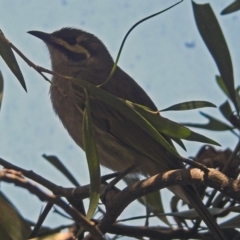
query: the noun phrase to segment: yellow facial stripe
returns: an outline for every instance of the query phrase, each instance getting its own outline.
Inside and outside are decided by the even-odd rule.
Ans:
[[[69,44],[65,41],[61,39],[53,37],[52,41],[53,40],[56,43],[71,51],[75,53],[78,53],[85,54],[88,59],[90,56],[89,52],[83,47],[82,46],[77,44],[75,45],[71,45]]]

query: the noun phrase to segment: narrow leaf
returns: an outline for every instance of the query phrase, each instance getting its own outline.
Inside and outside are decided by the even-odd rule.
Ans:
[[[211,54],[214,59],[226,87],[229,93],[231,99],[237,110],[237,105],[236,101],[234,83],[233,68],[231,58],[228,47],[221,29],[212,9],[209,4],[197,4],[192,1],[194,15],[197,26],[202,38]]]
[[[238,215],[218,225],[222,226],[220,227],[223,228],[239,228],[240,224],[240,215]]]
[[[83,115],[83,137],[84,149],[85,151],[88,164],[90,179],[90,201],[89,208],[87,214],[87,218],[90,219],[93,215],[98,205],[99,200],[100,196],[100,166],[99,162],[97,149],[95,141],[94,132],[92,124],[89,101],[87,92],[85,90],[86,94],[86,100],[85,107]]]
[[[171,212],[173,213],[175,212],[179,212],[178,205],[180,205],[180,204],[177,203],[179,203],[181,199],[176,195],[172,196],[172,197],[170,201]],[[181,218],[175,217],[175,221],[176,221],[179,227],[184,228],[182,227],[187,227],[187,224],[185,219]],[[181,203],[181,206],[186,205],[186,204],[184,201]]]
[[[218,84],[221,89],[225,94],[227,97],[231,99],[228,91],[223,80],[220,76],[216,76],[216,80]]]
[[[216,107],[215,105],[209,102],[205,101],[187,101],[189,102],[185,102],[173,105],[167,108],[160,111],[160,112],[167,111],[176,111],[189,110],[201,108],[208,107]]]
[[[221,13],[221,15],[224,15],[235,12],[236,11],[240,10],[240,2],[239,0],[235,0],[235,1],[225,8]]]
[[[54,227],[45,226],[41,226],[41,228],[38,233],[39,235],[39,237],[38,238],[34,238],[30,240],[57,240],[55,239],[51,239],[51,238],[49,239],[45,237],[46,238],[41,238],[44,236],[42,235],[47,236],[57,233],[62,232],[67,232],[72,226],[72,224],[65,224],[67,225],[62,225]],[[35,227],[35,223],[30,221],[27,221],[29,225],[33,227],[34,225]],[[58,240],[62,239],[60,238],[61,239],[56,239]],[[64,230],[66,231],[61,231]],[[55,211],[54,212],[55,214]]]
[[[57,169],[70,181],[73,185],[77,187],[81,185],[78,182],[65,166],[63,164],[56,156],[48,155],[43,154],[42,156]]]
[[[191,131],[191,134],[184,140],[193,141],[200,142],[204,143],[211,144],[218,146],[222,146],[219,143],[209,138],[205,137],[205,136],[200,134],[193,131]]]
[[[200,114],[207,118],[210,121],[206,124],[202,124],[188,123],[181,123],[186,126],[199,128],[206,129],[214,131],[222,131],[231,130],[235,129],[231,126],[230,126],[207,114],[202,112],[200,112]]]
[[[148,111],[147,111],[140,105],[132,103],[128,101],[126,101],[127,104],[138,112],[146,119],[150,122],[151,125],[160,132],[165,134],[170,137],[183,139],[191,141],[195,141],[212,144],[216,145],[220,145],[218,143],[213,140],[192,131],[184,126],[170,120],[152,112]]]
[[[4,82],[3,77],[1,71],[0,72],[0,110],[1,108],[3,96],[4,84]]]
[[[179,212],[168,213],[163,214],[161,215],[170,216],[180,217],[186,219],[199,219],[199,214],[193,209],[188,210]],[[221,214],[224,210],[225,212],[225,209],[219,208],[208,208],[208,210],[210,213],[210,214],[214,216],[214,215]]]
[[[240,86],[238,86],[235,91],[236,93],[237,102],[238,106],[238,109],[240,109]]]
[[[18,212],[15,208],[4,195],[1,190],[0,192],[0,213],[1,211],[0,218],[0,239],[9,240],[23,240],[27,239],[31,231],[31,228]]]
[[[117,67],[118,62],[125,43],[129,35],[133,30],[136,27],[140,24],[145,21],[169,10],[177,5],[183,1],[184,0],[180,0],[180,1],[163,10],[149,16],[142,19],[133,25],[128,31],[124,37],[123,41],[122,42],[118,53],[112,69],[109,76],[104,83],[101,84],[101,86],[105,84],[110,80],[114,73]]]
[[[186,151],[187,150],[185,146],[181,140],[181,139],[176,138],[172,137],[171,138],[172,140],[179,145],[182,149]]]
[[[164,209],[162,203],[162,199],[161,192],[159,191],[157,191],[146,195],[145,197],[146,201],[146,208],[148,208],[154,215],[158,215],[159,214],[164,213]],[[159,216],[160,219],[166,224],[170,226],[170,224],[167,219],[166,216]]]
[[[228,101],[226,101],[219,107],[220,111],[225,118],[225,119],[229,121],[229,119],[233,111],[232,110],[230,105]]]
[[[163,197],[161,193],[161,191],[157,191],[137,199],[138,202],[147,207],[150,210],[157,218],[159,213],[164,213],[164,209],[162,203]],[[140,179],[139,176],[135,175],[130,178],[128,177],[124,177],[124,180],[128,186],[137,182],[141,180]],[[170,224],[168,220],[165,216],[159,216],[159,219],[165,223],[170,226]],[[145,218],[146,218],[146,216],[142,217]]]
[[[15,57],[11,48],[10,48],[8,43],[3,34],[1,30],[0,31],[0,54],[10,69],[17,78],[24,89],[26,91],[27,91],[25,82],[22,74]]]

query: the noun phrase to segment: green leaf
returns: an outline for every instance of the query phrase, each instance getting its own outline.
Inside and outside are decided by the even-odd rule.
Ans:
[[[126,101],[127,104],[138,112],[156,129],[160,132],[165,134],[170,137],[183,139],[191,141],[195,141],[212,144],[216,145],[220,145],[218,143],[213,140],[192,131],[184,126],[181,125],[168,119],[163,117],[158,114],[154,113],[155,112],[146,111],[142,105],[135,104],[128,101]]]
[[[119,111],[133,121],[147,133],[152,137],[159,143],[164,147],[171,153],[178,157],[180,157],[180,156],[174,147],[169,144],[169,143],[145,118],[135,110],[129,106],[128,101],[118,98],[107,92],[87,82],[80,79],[64,76],[64,78],[75,82],[105,102]]]
[[[78,182],[65,166],[63,164],[56,156],[48,155],[50,156],[43,154],[42,157],[44,158],[50,163],[64,175],[73,185],[77,187],[81,185]]]
[[[198,213],[193,209],[188,210],[179,212],[167,213],[166,213],[162,215],[169,216],[173,216],[182,218],[187,219],[198,219],[200,218]],[[222,212],[226,210],[225,209],[219,208],[208,208],[208,210],[210,213],[210,214],[214,216],[215,215],[222,213]]]
[[[137,199],[137,201],[148,208],[148,210],[158,217],[159,217],[159,219],[165,223],[170,226],[170,224],[168,220],[165,216],[158,216],[159,213],[164,213],[164,209],[162,203],[162,196],[161,191],[158,191],[148,194],[147,195]],[[126,183],[129,186],[141,180],[138,175],[133,175],[135,176],[131,176],[131,178],[127,177],[124,177],[123,179]],[[146,218],[146,216],[142,217],[145,218]]]
[[[176,111],[189,110],[201,108],[208,107],[216,107],[215,105],[209,102],[205,101],[187,101],[189,102],[185,102],[173,105],[167,108],[160,111],[160,112],[167,111]]]
[[[177,211],[177,205],[180,199],[176,196],[173,196],[173,197],[170,204],[171,204],[171,208],[173,211],[174,212],[167,213],[163,213],[156,215],[151,215],[148,217],[165,216],[169,216],[178,217],[184,219],[188,219],[192,220],[195,219],[199,219],[200,217],[198,213],[193,209],[182,211]],[[222,214],[226,212],[226,209],[222,208],[207,208],[211,215],[215,216],[216,215]],[[142,216],[137,219],[139,219],[143,218]],[[231,212],[231,210],[228,211]]]
[[[1,108],[3,96],[4,84],[4,82],[3,77],[1,71],[0,72],[0,110]]]
[[[224,15],[235,12],[236,11],[240,10],[240,1],[238,0],[236,0],[223,10],[223,11],[219,14]]]
[[[176,138],[172,137],[170,138],[181,147],[182,147],[182,149],[186,151],[187,150],[185,146],[181,140],[181,139]]]
[[[218,146],[222,146],[219,143],[209,138],[205,137],[205,136],[192,131],[191,130],[191,134],[186,138],[185,139],[185,140],[192,141],[200,142],[204,143],[211,144]]]
[[[174,212],[178,211],[178,207],[177,207],[180,200],[181,200],[177,195],[173,195],[170,201],[171,212]]]
[[[0,239],[9,240],[26,240],[31,232],[31,228],[18,212],[15,208],[10,202],[4,195],[2,191],[0,191]]]
[[[240,86],[238,86],[235,91],[236,93],[237,102],[238,106],[238,109],[240,109]]]
[[[230,105],[228,101],[226,101],[219,107],[220,111],[225,118],[229,121],[229,119],[233,111],[232,110]]]
[[[180,1],[174,4],[167,8],[149,16],[142,19],[133,25],[128,31],[124,37],[124,38],[119,49],[119,51],[117,55],[117,57],[112,68],[108,78],[100,86],[104,85],[106,83],[110,80],[114,73],[117,67],[118,62],[125,43],[129,35],[133,30],[136,27],[143,22],[147,20],[165,12],[169,10],[177,5],[183,1],[184,0],[180,0]]]
[[[216,80],[218,84],[221,89],[226,95],[229,99],[230,97],[229,92],[228,91],[223,80],[220,76],[216,76]]]
[[[51,238],[55,233],[66,232],[73,226],[72,224],[68,224],[66,225],[62,225],[52,228],[51,228],[47,226],[41,226],[41,227],[38,232],[38,237],[31,239],[32,240],[59,240],[64,238]],[[31,226],[35,226],[35,223],[28,221],[28,224]],[[63,231],[64,230],[66,231]]]
[[[87,92],[85,90],[86,94],[86,100],[85,107],[83,115],[83,137],[84,149],[85,151],[88,164],[89,171],[90,177],[90,201],[89,208],[87,214],[87,218],[90,219],[93,215],[98,205],[99,200],[100,196],[100,183],[101,185],[100,178],[100,166],[97,149],[94,134],[91,117],[89,100]]]
[[[159,216],[158,214],[164,213],[164,209],[162,203],[162,195],[160,191],[157,191],[146,195],[145,197],[146,203],[146,209],[147,207],[150,213],[152,212],[153,214],[158,216],[161,220],[162,221],[166,224],[170,226],[170,224],[166,216]]]
[[[202,124],[188,123],[181,123],[186,126],[199,128],[206,129],[214,131],[222,131],[231,130],[235,129],[233,127],[228,125],[221,121],[205,113],[201,112],[200,113],[200,114],[207,118],[210,121],[206,124]]]
[[[218,225],[222,226],[220,227],[223,228],[239,228],[240,224],[240,215],[238,215]]]
[[[192,1],[194,15],[197,26],[202,38],[211,54],[214,59],[219,71],[221,76],[228,91],[231,99],[235,106],[237,111],[237,106],[235,92],[234,83],[233,68],[231,58],[228,47],[221,29],[212,9],[210,4],[197,4]]]
[[[177,206],[181,204],[178,204],[181,200],[177,195],[173,195],[170,201],[171,212],[173,213],[178,212],[179,212],[178,208],[179,207]],[[185,226],[186,228],[187,226],[185,219],[181,218],[175,217],[175,221],[176,221],[178,226],[182,228]],[[181,206],[184,206],[182,205],[186,203],[185,202],[184,202],[183,201]]]
[[[27,93],[26,85],[22,74],[15,57],[12,50],[9,46],[9,44],[5,37],[4,36],[1,30],[0,31],[0,54],[10,69],[17,78],[24,89]]]

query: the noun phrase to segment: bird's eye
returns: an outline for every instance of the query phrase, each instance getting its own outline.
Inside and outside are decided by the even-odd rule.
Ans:
[[[77,41],[76,42],[76,38],[70,38],[66,40],[70,45],[76,45]]]

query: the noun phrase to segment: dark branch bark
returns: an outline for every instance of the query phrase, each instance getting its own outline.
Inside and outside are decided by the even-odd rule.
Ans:
[[[240,182],[229,178],[220,172],[214,169],[210,169],[204,172],[197,168],[193,169],[188,169],[174,170],[159,174],[145,180],[140,181],[127,187],[121,191],[110,190],[106,195],[105,201],[106,213],[98,225],[98,229],[103,233],[106,233],[114,223],[117,218],[128,205],[133,201],[149,193],[168,187],[176,185],[192,185],[203,184],[206,186],[211,187],[232,198],[237,201],[240,201]],[[32,171],[28,171],[13,165],[2,159],[0,159],[0,165],[2,165],[6,168],[10,168],[21,172],[25,176],[33,180],[46,187],[54,193],[58,192],[58,195],[66,196],[70,196],[70,193],[76,197],[77,196],[83,197],[82,193],[86,198],[89,194],[89,186],[80,187],[76,189],[67,189],[58,186],[38,175]],[[7,181],[6,177],[2,176],[1,179]],[[54,203],[59,205],[58,201],[54,200]],[[74,214],[78,214],[75,211]]]

